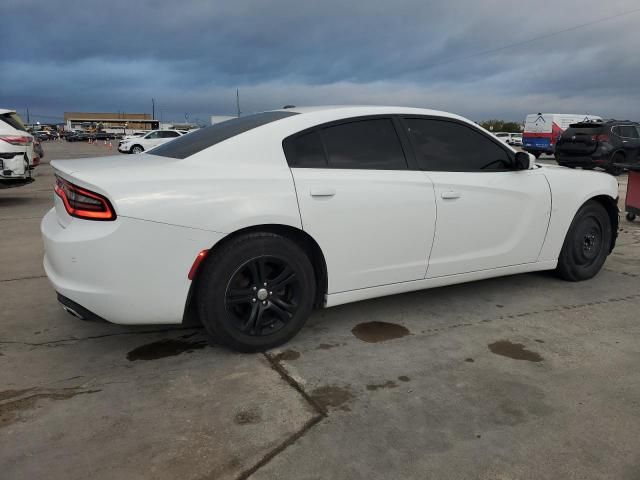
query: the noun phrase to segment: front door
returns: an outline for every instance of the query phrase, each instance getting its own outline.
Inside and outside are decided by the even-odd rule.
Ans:
[[[429,259],[427,278],[464,273],[535,262],[538,257],[546,235],[551,209],[551,193],[546,179],[540,170],[513,170],[513,152],[490,135],[464,122],[434,118],[405,118],[404,122],[413,144],[417,159],[434,186],[437,209],[436,235]]]

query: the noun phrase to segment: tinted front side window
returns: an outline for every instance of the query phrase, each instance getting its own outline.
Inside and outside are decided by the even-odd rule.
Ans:
[[[400,141],[398,137],[391,119],[374,119],[352,122],[323,128],[321,132],[328,155],[328,164],[330,168],[361,169],[392,170],[399,170],[408,168],[406,162]]]
[[[410,118],[405,120],[409,130],[409,134],[414,145],[416,156],[420,166],[424,170],[439,171],[484,171],[509,170],[511,163],[510,158],[505,150],[485,136],[469,127],[454,122],[443,120]]]
[[[181,159],[186,158],[218,143],[263,125],[297,114],[297,112],[285,111],[272,111],[237,118],[218,123],[208,127],[203,128],[166,143],[154,149],[150,154]]]

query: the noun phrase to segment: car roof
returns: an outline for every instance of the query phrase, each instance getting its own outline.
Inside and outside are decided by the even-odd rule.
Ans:
[[[279,111],[292,112],[302,114],[321,112],[334,112],[338,117],[343,116],[347,117],[359,115],[394,114],[392,113],[403,114],[416,114],[425,115],[444,116],[454,118],[462,118],[457,115],[442,111],[412,107],[396,106],[372,105],[327,105],[323,106],[305,106],[285,108],[276,110]]]

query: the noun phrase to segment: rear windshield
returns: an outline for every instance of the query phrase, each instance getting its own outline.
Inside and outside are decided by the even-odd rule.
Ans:
[[[604,128],[600,125],[595,125],[591,123],[586,123],[582,124],[572,124],[563,134],[563,136],[568,137],[575,135],[595,135],[600,133]]]
[[[296,112],[272,111],[232,119],[211,126],[203,128],[159,146],[150,151],[149,154],[180,159],[186,158],[205,149],[235,136],[266,124],[297,114]]]
[[[22,122],[21,118],[15,113],[5,113],[0,115],[0,119],[8,124],[12,127],[18,130],[26,131],[26,128]]]

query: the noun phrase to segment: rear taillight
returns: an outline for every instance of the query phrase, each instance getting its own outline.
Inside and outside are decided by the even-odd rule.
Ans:
[[[103,196],[85,189],[77,186],[65,180],[60,177],[56,176],[55,192],[62,200],[68,214],[75,217],[84,219],[108,221],[115,220],[116,216],[114,209],[108,199]]]
[[[595,142],[608,142],[609,140],[609,136],[606,134],[599,134],[597,135],[593,135],[592,137],[592,141]]]
[[[0,135],[0,140],[2,140],[13,145],[18,145],[27,146],[32,143],[32,137],[27,136],[5,135]]]

